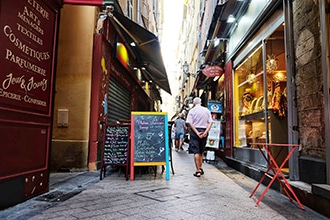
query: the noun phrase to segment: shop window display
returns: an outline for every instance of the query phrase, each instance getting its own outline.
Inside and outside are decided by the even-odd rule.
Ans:
[[[243,62],[235,68],[234,75],[234,137],[234,146],[237,148],[257,148],[251,143],[287,143],[287,117],[286,70],[283,28],[279,27],[273,34],[268,37],[253,50],[249,53]]]

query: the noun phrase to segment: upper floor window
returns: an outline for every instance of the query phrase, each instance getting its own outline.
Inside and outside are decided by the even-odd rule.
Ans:
[[[133,0],[127,0],[127,5],[126,3],[127,7],[127,17],[131,19],[133,19]]]

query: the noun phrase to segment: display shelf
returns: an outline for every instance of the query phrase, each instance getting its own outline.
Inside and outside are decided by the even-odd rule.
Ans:
[[[240,147],[252,149],[257,148],[250,143],[267,143],[266,135],[267,135],[266,129],[265,112],[259,112],[240,117],[240,122],[242,123],[242,127],[244,127],[245,135],[242,131],[240,138],[240,140],[244,140]],[[282,144],[288,142],[288,137],[287,120],[280,119],[277,115],[275,115],[271,109],[267,110],[268,122],[268,143],[278,143]],[[282,162],[287,154],[287,153],[283,151],[275,161]],[[278,149],[277,147],[273,147],[271,152],[277,153]]]
[[[261,119],[265,117],[265,112],[263,111],[259,111],[261,112],[257,112],[255,113],[249,114],[242,116],[240,116],[239,120],[254,120]]]

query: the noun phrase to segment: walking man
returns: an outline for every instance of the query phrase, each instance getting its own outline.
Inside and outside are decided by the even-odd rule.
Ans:
[[[195,177],[199,177],[205,173],[202,167],[203,160],[205,148],[207,140],[208,133],[211,128],[213,121],[210,111],[205,107],[201,106],[201,98],[197,97],[193,99],[194,106],[189,112],[186,121],[189,125],[191,129],[190,134],[189,150],[187,151],[191,154],[194,154],[194,160],[196,168],[194,175]]]

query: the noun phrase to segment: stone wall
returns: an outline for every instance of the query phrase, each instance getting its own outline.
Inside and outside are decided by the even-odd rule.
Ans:
[[[301,0],[295,0],[293,3],[293,25],[295,49],[295,77],[297,89],[296,100],[297,102],[299,130],[300,134],[300,141],[303,147],[301,154],[303,156],[325,159],[326,158],[325,135],[324,112],[323,93],[323,80],[321,62],[320,22],[319,1],[309,0],[299,1]]]

